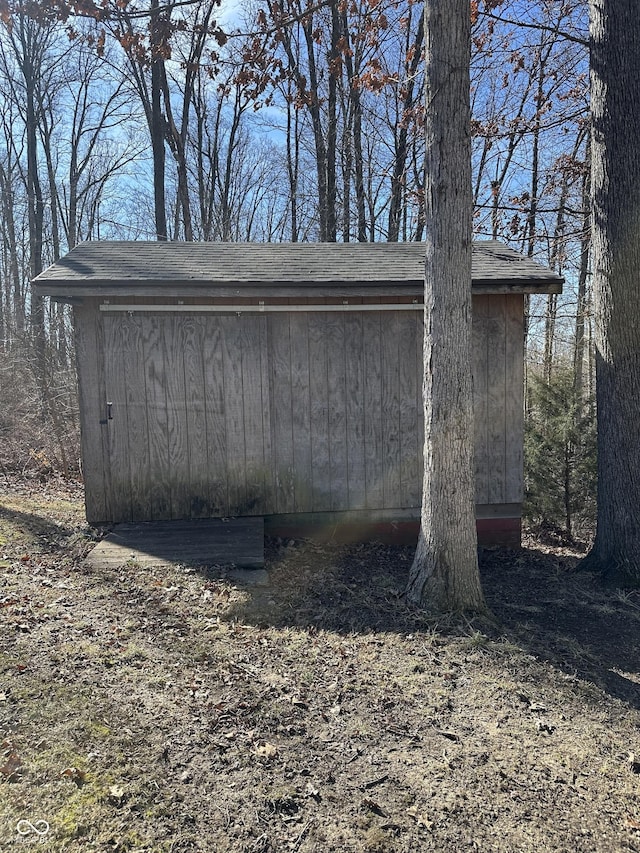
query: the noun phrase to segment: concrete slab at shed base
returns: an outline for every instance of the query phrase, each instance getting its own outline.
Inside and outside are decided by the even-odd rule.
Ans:
[[[228,580],[235,584],[250,586],[257,586],[264,587],[270,585],[270,579],[269,574],[265,569],[255,568],[241,569],[243,568],[235,568],[230,570],[226,576]]]
[[[118,524],[109,535],[96,546],[84,561],[92,568],[115,569],[132,561],[142,566],[178,564],[186,564],[208,566],[238,566],[239,582],[264,584],[263,572],[258,572],[252,581],[250,572],[240,572],[240,569],[256,569],[264,566],[264,524],[262,517],[249,517],[190,521],[170,521]]]

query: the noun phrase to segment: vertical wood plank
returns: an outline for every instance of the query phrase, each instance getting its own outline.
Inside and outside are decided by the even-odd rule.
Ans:
[[[115,314],[103,317],[105,342],[105,380],[107,399],[111,404],[112,419],[108,420],[109,461],[111,481],[111,503],[113,522],[131,521],[131,492],[129,468],[128,418],[126,392],[125,364],[123,355],[126,335],[124,331],[126,316]]]
[[[487,331],[487,441],[488,503],[505,503],[506,469],[506,318],[506,301],[504,296],[493,296],[488,304]]]
[[[224,371],[224,394],[226,430],[226,441],[229,511],[231,515],[241,515],[245,513],[246,495],[245,434],[242,365],[242,316],[228,315],[221,318]]]
[[[524,400],[524,298],[521,294],[510,294],[505,297],[506,329],[506,339],[505,347],[506,361],[506,468],[505,503],[521,503],[523,499],[523,489]]]
[[[188,434],[183,350],[184,342],[182,331],[182,316],[167,314],[162,320],[163,330],[163,341],[165,360],[169,466],[170,480],[171,518],[176,519],[188,518],[190,511],[190,501],[188,475],[189,468],[188,457]]]
[[[258,315],[247,314],[242,317],[241,325],[242,379],[244,420],[245,490],[244,514],[252,515],[264,512],[265,502],[265,471],[263,425],[263,397],[261,385],[262,378],[261,363],[261,335],[260,322],[262,318]]]
[[[278,512],[286,513],[295,512],[295,479],[293,447],[291,368],[290,339],[290,319],[288,314],[273,313],[270,317],[270,379],[272,434],[272,444],[275,466],[276,507]]]
[[[349,500],[347,480],[347,446],[346,401],[345,350],[345,336],[344,313],[328,313],[326,323],[327,347],[327,366],[329,433],[329,459],[331,490],[331,509],[336,511],[349,509]]]
[[[350,509],[366,509],[365,427],[365,388],[364,365],[363,314],[345,314],[346,405],[347,469],[348,505]]]
[[[331,482],[329,448],[329,425],[327,361],[326,314],[313,313],[308,316],[309,342],[309,349],[311,441],[312,463],[312,502],[314,511],[326,511],[331,509]]]
[[[111,521],[111,514],[109,506],[108,449],[108,425],[99,423],[106,418],[106,393],[104,381],[104,347],[101,318],[96,300],[87,300],[82,304],[74,307],[73,315],[81,431],[82,468],[85,491],[85,507],[87,520],[91,525]]]
[[[273,406],[271,398],[269,355],[270,357],[270,329],[268,315],[263,315],[258,317],[260,364],[260,381],[263,445],[264,475],[264,495],[260,512],[267,514],[276,512],[276,476],[272,431],[273,425],[272,412]]]
[[[163,344],[164,324],[161,315],[148,315],[144,321],[144,347],[146,371],[145,381],[148,434],[148,448],[151,484],[150,488],[151,520],[171,519],[171,497],[168,428],[165,357]]]
[[[294,492],[296,512],[308,512],[313,510],[312,491],[311,432],[309,361],[309,347],[308,314],[291,314],[290,325],[292,411],[293,453],[295,476],[295,488]]]
[[[134,521],[151,519],[151,487],[150,464],[147,417],[147,403],[143,339],[143,328],[144,318],[140,315],[133,314],[121,317],[122,339],[122,357],[125,370],[123,391],[127,410],[127,434],[131,501],[130,518]]]
[[[384,505],[384,451],[382,405],[382,312],[368,312],[363,315],[364,394],[364,435],[365,455],[366,509],[381,509]]]
[[[225,516],[230,514],[229,508],[227,464],[224,361],[222,337],[222,322],[224,318],[213,315],[205,318],[203,343],[204,379],[204,394],[207,428],[207,478],[209,486],[210,510],[212,516]]]
[[[421,475],[419,467],[419,438],[418,434],[419,412],[417,404],[419,378],[416,371],[417,325],[417,313],[400,313],[398,318],[399,330],[398,342],[399,350],[399,410],[400,466],[400,505],[406,507],[420,505]]]
[[[204,518],[210,514],[210,499],[208,478],[207,421],[206,415],[203,349],[204,319],[196,315],[184,315],[181,323],[184,366],[188,456],[189,510],[189,518]]]
[[[489,500],[489,475],[487,426],[488,414],[488,317],[490,300],[495,297],[484,295],[474,296],[472,297],[473,309],[472,334],[472,366],[474,409],[474,458],[476,489],[476,504],[487,504]]]
[[[382,320],[382,405],[383,427],[383,464],[384,468],[383,499],[385,508],[392,508],[401,506],[400,471],[400,432],[399,365],[399,337],[400,331],[399,312],[384,312]]]

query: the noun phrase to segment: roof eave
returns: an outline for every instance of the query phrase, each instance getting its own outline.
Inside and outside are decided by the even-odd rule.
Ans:
[[[171,298],[208,296],[233,297],[287,296],[294,297],[312,296],[366,295],[372,291],[385,289],[396,295],[422,295],[423,281],[401,281],[333,282],[329,281],[311,282],[242,282],[226,283],[187,281],[163,282],[94,281],[87,283],[54,282],[50,281],[33,282],[39,294],[58,300],[72,300],[77,297],[137,297]],[[558,278],[549,280],[473,280],[472,293],[477,295],[506,294],[558,294],[562,292],[563,279]]]

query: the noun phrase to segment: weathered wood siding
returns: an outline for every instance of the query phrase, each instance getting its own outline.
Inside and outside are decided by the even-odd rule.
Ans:
[[[244,314],[100,313],[96,302],[88,303],[76,310],[88,520],[93,522],[154,520],[265,514],[397,509],[420,506],[422,454],[422,315],[420,311]],[[518,504],[522,498],[522,295],[474,296],[474,378],[476,417],[477,504]]]
[[[508,505],[521,503],[523,492],[523,410],[524,364],[523,297],[517,294],[501,296],[473,296],[473,365],[475,425],[476,504],[481,505]]]

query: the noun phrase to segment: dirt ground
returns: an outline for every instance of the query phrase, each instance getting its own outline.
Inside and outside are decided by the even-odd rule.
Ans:
[[[573,572],[577,553],[530,543],[523,551],[485,550],[481,558],[483,586],[496,621],[437,619],[407,609],[400,600],[413,550],[372,544],[336,548],[301,542],[268,543],[269,587],[232,585],[223,568],[144,569],[132,563],[109,575],[82,567],[82,559],[99,534],[84,525],[81,488],[55,482],[0,482],[0,849],[268,853],[275,851],[367,852],[464,851],[640,851],[640,594],[602,589],[594,577]]]

